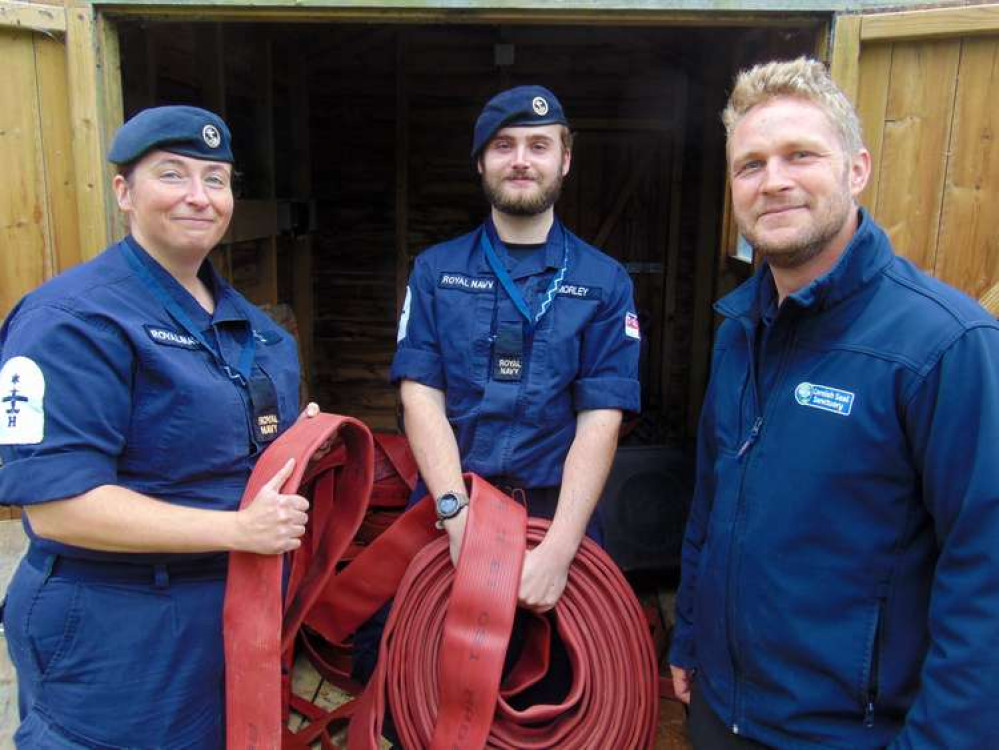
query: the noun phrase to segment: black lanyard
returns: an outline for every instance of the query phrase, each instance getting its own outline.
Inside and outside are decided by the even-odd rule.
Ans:
[[[254,333],[251,327],[241,352],[238,364],[235,369],[226,361],[221,352],[210,346],[200,331],[176,301],[156,278],[130,245],[130,240],[126,239],[121,245],[125,256],[132,268],[169,314],[186,332],[208,351],[228,377],[245,387],[249,382],[255,356],[256,341]]]

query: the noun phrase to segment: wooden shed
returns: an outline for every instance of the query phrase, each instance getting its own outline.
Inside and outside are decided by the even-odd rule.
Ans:
[[[508,85],[539,82],[558,92],[578,133],[573,170],[558,209],[570,228],[624,262],[635,281],[646,341],[642,367],[644,410],[635,438],[648,443],[689,443],[708,374],[714,300],[749,274],[752,260],[741,257],[727,207],[723,133],[718,117],[735,71],[757,61],[809,54],[828,60],[838,81],[857,100],[876,169],[863,201],[890,233],[898,251],[978,299],[999,283],[999,4],[882,10],[879,0],[557,0],[65,0],[65,5],[0,0],[0,315],[47,278],[98,253],[125,230],[111,200],[106,144],[124,117],[153,104],[192,103],[223,113],[234,131],[240,186],[233,228],[214,261],[257,304],[287,303],[295,313],[311,395],[328,410],[359,416],[377,429],[396,427],[396,395],[387,382],[398,311],[412,258],[429,244],[472,228],[487,210],[468,154],[474,117],[488,96]]]

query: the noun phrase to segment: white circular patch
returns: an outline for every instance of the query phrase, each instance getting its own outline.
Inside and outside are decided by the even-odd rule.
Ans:
[[[17,356],[7,361],[0,370],[0,445],[25,445],[42,443],[44,435],[44,406],[45,380],[42,371],[34,361],[27,357]]]
[[[533,111],[539,116],[545,116],[549,110],[549,106],[545,98],[537,95],[532,102]]]
[[[796,400],[799,404],[806,405],[810,403],[813,391],[813,385],[807,382],[802,382],[795,388],[795,396]]]
[[[411,288],[407,286],[406,295],[400,318],[397,334],[397,344],[405,339],[407,335],[408,324],[410,316],[411,304],[412,299]]]
[[[208,124],[202,128],[202,137],[207,146],[214,149],[219,147],[221,143],[221,135],[218,129],[214,125]]]

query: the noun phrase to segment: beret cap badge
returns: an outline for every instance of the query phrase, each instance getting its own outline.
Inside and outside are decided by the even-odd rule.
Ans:
[[[543,116],[547,114],[549,109],[548,103],[544,97],[540,96],[535,96],[532,102],[533,111],[539,116]]]
[[[219,147],[221,143],[221,136],[217,128],[211,124],[206,124],[202,130],[202,138],[207,146],[214,149]]]

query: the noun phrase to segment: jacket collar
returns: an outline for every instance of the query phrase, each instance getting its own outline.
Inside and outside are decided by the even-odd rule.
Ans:
[[[859,208],[860,218],[857,230],[837,262],[829,271],[801,289],[787,297],[784,304],[810,312],[818,312],[832,307],[851,296],[868,284],[891,262],[894,256],[888,237],[870,216],[866,209]],[[769,305],[775,304],[776,294],[771,268],[764,263],[754,276],[716,303],[715,308],[721,315],[732,318],[746,318],[754,323],[760,320]]]

